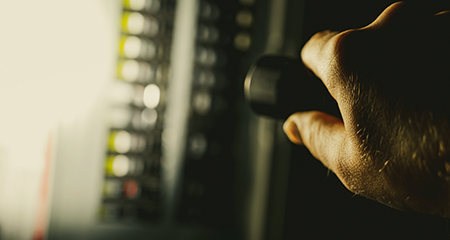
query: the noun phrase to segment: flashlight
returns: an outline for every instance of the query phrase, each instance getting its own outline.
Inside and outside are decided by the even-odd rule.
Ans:
[[[271,55],[264,55],[257,60],[248,70],[244,84],[244,91],[246,99],[252,110],[259,114],[269,116],[278,119],[286,119],[293,113],[302,111],[317,110],[340,117],[340,113],[336,102],[330,94],[328,90],[324,85],[321,80],[308,73],[301,60],[283,56]]]

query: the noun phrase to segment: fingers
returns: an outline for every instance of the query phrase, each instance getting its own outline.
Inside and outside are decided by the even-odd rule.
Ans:
[[[305,145],[314,157],[321,161],[324,165],[333,171],[336,171],[338,163],[344,152],[345,144],[345,130],[343,122],[339,119],[335,117],[319,111],[311,111],[307,112],[296,113],[290,116],[284,124],[283,129],[290,140],[294,143],[300,145]]]
[[[379,29],[385,27],[390,24],[391,25],[403,25],[405,21],[412,21],[411,17],[409,17],[409,13],[413,11],[411,8],[416,6],[411,6],[411,4],[406,4],[406,8],[405,6],[405,2],[396,2],[387,7],[373,22],[362,28],[363,29]],[[418,15],[414,16],[418,18]]]
[[[299,112],[290,116],[284,124],[283,129],[288,137],[293,143],[307,147],[311,154],[326,167],[331,170],[350,191],[359,194],[366,191],[366,195],[372,193],[379,191],[381,184],[379,169],[372,167],[371,163],[361,161],[361,156],[358,151],[353,137],[348,136],[343,123],[340,119],[322,112],[316,111],[311,111],[307,112]],[[366,183],[378,183],[373,186]]]
[[[306,67],[310,69],[317,77],[321,79],[334,98],[336,99],[336,88],[335,79],[338,74],[337,69],[333,69],[333,62],[336,58],[336,36],[340,33],[331,31],[324,31],[313,35],[309,41],[305,45],[302,49],[301,54],[301,58]]]
[[[363,30],[370,29],[379,29],[391,23],[394,18],[398,22],[399,17],[396,17],[397,13],[400,12],[404,15],[407,15],[406,11],[399,11],[399,10],[404,9],[405,2],[396,2],[387,8],[370,24],[360,29],[351,29],[343,32],[325,31],[317,33],[311,37],[301,50],[301,58],[306,67],[310,69],[317,77],[321,79],[330,92],[333,97],[338,101],[340,86],[343,84],[341,80],[343,71],[341,64],[341,53],[346,50],[341,47],[342,44],[348,35],[354,35],[353,33]],[[367,39],[361,39],[361,41],[367,41]],[[345,46],[349,48],[353,46]],[[410,12],[414,10],[407,10]]]
[[[432,20],[437,15],[445,15],[450,9],[450,1],[444,1],[432,0],[430,1],[420,1],[398,2],[394,3],[389,6],[370,24],[360,29],[353,29],[342,32],[324,31],[316,34],[306,43],[301,52],[301,58],[306,67],[310,69],[317,77],[321,79],[334,98],[339,101],[340,91],[343,70],[341,64],[341,53],[346,50],[341,47],[347,36],[357,32],[361,32],[365,30],[390,29],[412,29],[412,32],[417,32],[416,26]],[[367,39],[362,39],[362,41],[367,41]]]

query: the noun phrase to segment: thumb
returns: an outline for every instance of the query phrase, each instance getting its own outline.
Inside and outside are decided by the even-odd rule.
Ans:
[[[307,112],[299,112],[292,115],[288,118],[284,124],[283,129],[290,140],[294,143],[300,145],[305,145],[314,157],[320,161],[332,171],[336,170],[337,164],[339,160],[344,154],[346,134],[343,122],[340,119],[322,112],[316,111],[309,111]]]

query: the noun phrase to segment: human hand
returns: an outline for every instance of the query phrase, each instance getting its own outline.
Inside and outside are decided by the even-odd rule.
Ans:
[[[338,104],[342,116],[342,120],[322,112],[315,111],[295,113],[284,123],[284,131],[293,143],[306,146],[311,154],[337,175],[342,182],[350,191],[398,209],[433,214],[450,218],[450,94],[446,87],[450,79],[450,10],[449,6],[439,5],[424,5],[408,2],[397,2],[385,9],[375,21],[365,27],[341,32],[324,31],[316,34],[307,42],[301,52],[301,57],[304,63],[315,75],[321,79]]]

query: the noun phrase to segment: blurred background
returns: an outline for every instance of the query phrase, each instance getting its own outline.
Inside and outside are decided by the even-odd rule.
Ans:
[[[0,240],[27,239],[183,239],[192,240],[215,239],[269,240],[282,239],[407,239],[448,239],[450,230],[446,220],[400,212],[354,195],[345,189],[335,176],[310,156],[306,148],[290,145],[281,128],[283,121],[256,115],[249,108],[243,96],[243,83],[248,67],[262,54],[273,53],[297,58],[302,45],[316,32],[327,29],[338,30],[361,27],[371,22],[393,1],[277,0],[85,0],[67,1],[47,0],[1,1],[0,27],[2,33],[0,43]]]

